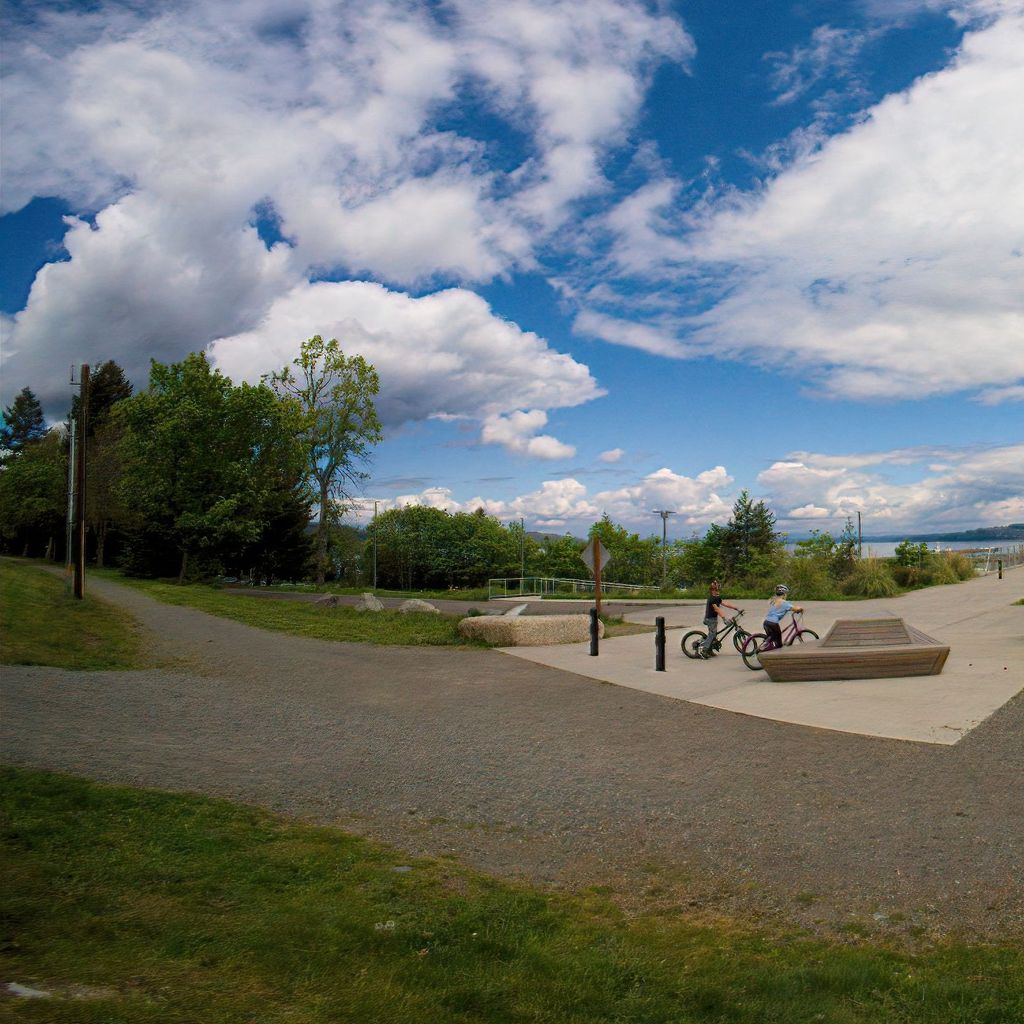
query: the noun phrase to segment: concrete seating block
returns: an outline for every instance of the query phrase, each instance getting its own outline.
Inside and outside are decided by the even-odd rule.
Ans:
[[[460,634],[468,639],[480,640],[501,647],[528,646],[543,646],[555,644],[582,643],[589,640],[590,620],[589,615],[576,615],[494,616],[469,617],[461,620],[458,627]],[[604,623],[598,622],[599,637],[604,635]]]
[[[811,641],[761,653],[760,661],[770,679],[776,682],[885,678],[940,674],[948,656],[950,648],[897,617],[882,617],[873,619],[838,619],[822,641]]]

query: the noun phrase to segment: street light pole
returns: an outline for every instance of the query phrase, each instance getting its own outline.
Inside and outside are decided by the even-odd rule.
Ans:
[[[662,590],[666,589],[667,585],[667,525],[668,517],[677,513],[671,510],[652,510],[652,514],[658,514],[662,517],[663,525],[662,560]]]
[[[373,535],[373,588],[375,593],[377,588],[377,524],[378,500],[374,500]]]
[[[525,574],[525,518],[521,516],[520,523],[520,559],[521,565],[520,590],[522,593],[523,581]]]

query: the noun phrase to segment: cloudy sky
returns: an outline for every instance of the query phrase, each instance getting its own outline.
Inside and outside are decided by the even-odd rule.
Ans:
[[[643,533],[661,531],[652,509],[675,509],[671,535],[687,536],[725,518],[742,487],[769,501],[786,530],[841,529],[844,515],[863,512],[865,535],[1024,521],[1024,0],[465,0],[96,0],[14,1],[5,6],[2,251],[2,403],[27,384],[56,418],[67,411],[67,365],[114,358],[143,386],[151,358],[170,362],[201,348],[236,382],[281,367],[313,333],[334,337],[378,366],[386,440],[377,450],[366,498],[487,510],[538,529],[581,531],[604,511]]]

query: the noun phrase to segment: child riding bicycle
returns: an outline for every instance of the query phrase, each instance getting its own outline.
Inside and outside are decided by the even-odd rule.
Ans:
[[[773,646],[777,648],[782,647],[782,637],[781,622],[785,615],[791,611],[795,613],[803,613],[803,608],[790,603],[786,598],[789,593],[789,588],[784,584],[780,584],[775,587],[775,592],[769,603],[769,608],[764,621],[764,629]]]
[[[707,630],[707,636],[700,648],[700,656],[707,659],[715,655],[714,647],[720,618],[724,619],[729,618],[722,609],[729,608],[739,612],[738,606],[728,603],[721,598],[719,581],[711,581],[709,588],[709,596],[707,600],[704,620],[704,624]]]

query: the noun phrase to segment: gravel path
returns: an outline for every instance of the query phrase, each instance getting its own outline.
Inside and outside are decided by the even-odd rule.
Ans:
[[[377,647],[316,641],[267,632],[184,608],[160,604],[134,590],[96,579],[91,589],[131,611],[144,624],[157,659],[179,659],[168,668],[139,672],[72,673],[48,668],[3,667],[0,736],[4,761],[109,781],[218,795],[391,841],[412,854],[451,854],[477,868],[558,888],[603,884],[628,907],[794,920],[820,932],[855,924],[890,937],[952,931],[992,938],[1024,935],[1024,696],[1020,695],[953,748],[844,735],[750,718],[599,683],[489,651]]]

